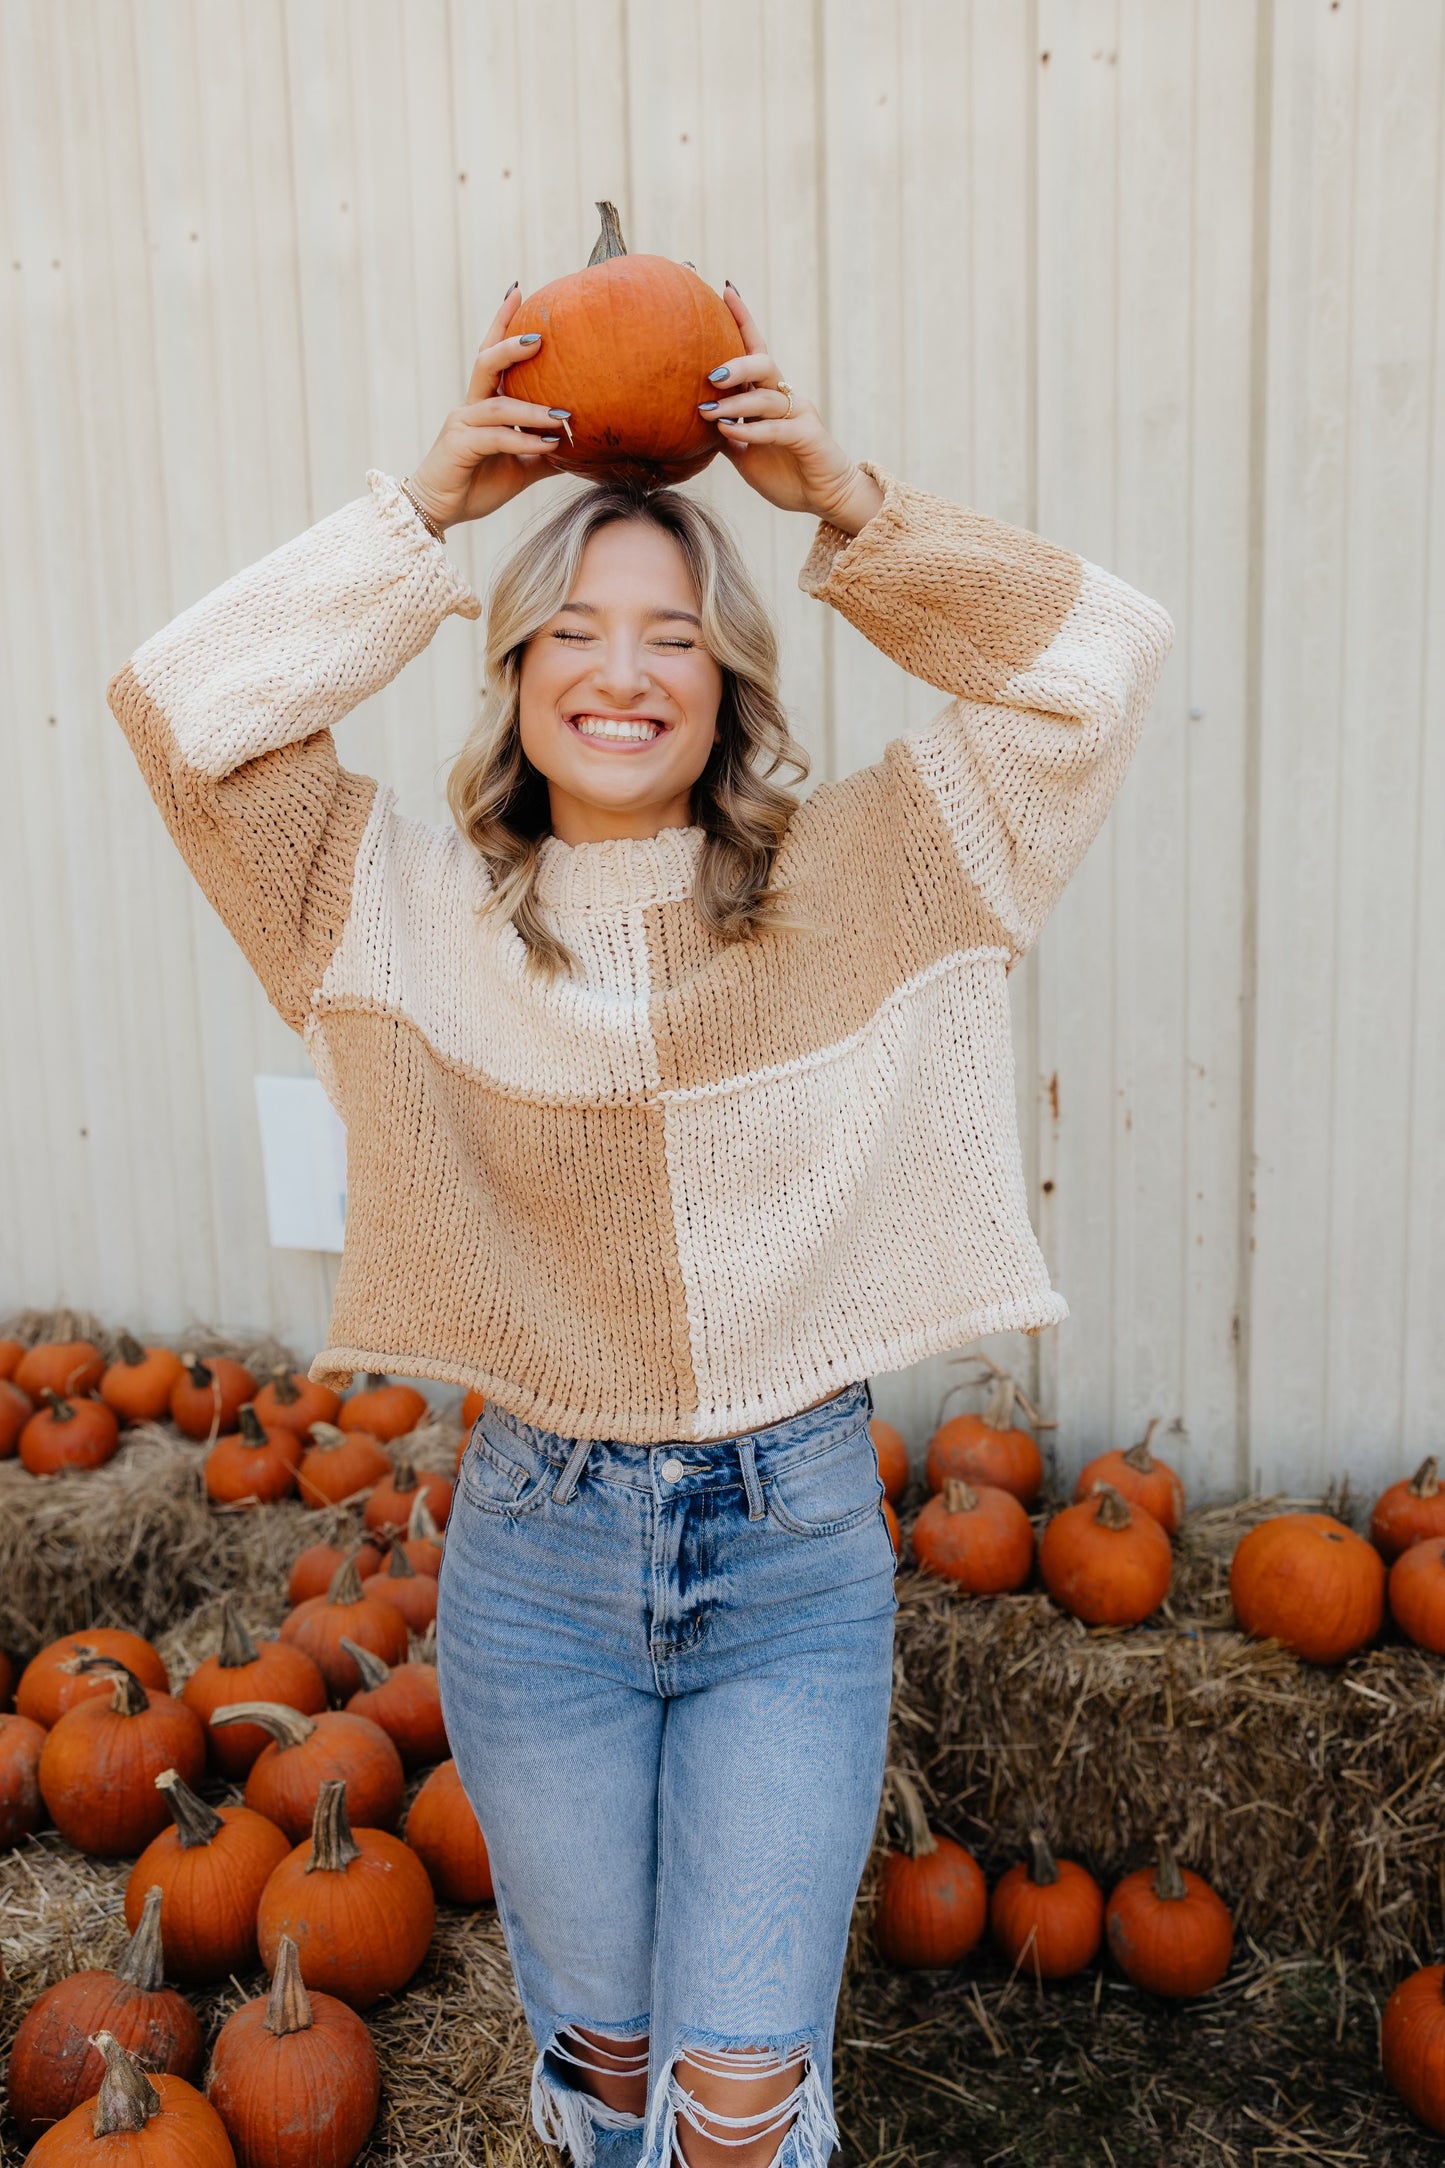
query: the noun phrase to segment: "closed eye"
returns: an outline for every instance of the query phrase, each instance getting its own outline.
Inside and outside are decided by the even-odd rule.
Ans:
[[[583,632],[567,629],[554,629],[551,636],[557,640],[570,643],[589,641],[593,636]],[[655,643],[687,651],[692,649],[696,643],[684,638],[664,638]]]

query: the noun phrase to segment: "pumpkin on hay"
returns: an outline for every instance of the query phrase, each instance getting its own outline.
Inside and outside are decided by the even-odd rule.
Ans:
[[[1040,1979],[1060,1979],[1074,1975],[1092,1962],[1102,1942],[1105,1905],[1103,1893],[1093,1876],[1075,1861],[1055,1858],[1040,1830],[1029,1835],[1029,1857],[1009,1868],[994,1889],[990,1904],[990,1924],[993,1940],[1005,1962]]]
[[[257,1960],[255,1921],[257,1902],[272,1870],[289,1851],[291,1839],[271,1821],[243,1805],[214,1808],[202,1801],[174,1770],[164,1770],[155,1779],[174,1824],[151,1841],[133,1867],[124,1895],[127,1924],[136,1929],[151,1890],[161,1890],[160,1926],[168,1965],[176,1979],[206,1984],[252,1968]]]
[[[1084,1502],[1091,1494],[1095,1483],[1102,1480],[1112,1485],[1129,1504],[1150,1513],[1171,1536],[1177,1533],[1185,1510],[1184,1492],[1179,1477],[1167,1464],[1152,1457],[1151,1443],[1160,1418],[1151,1419],[1142,1440],[1127,1450],[1114,1449],[1094,1457],[1081,1470],[1074,1489],[1075,1502]]]
[[[333,1995],[360,2011],[409,1981],[427,1953],[435,1927],[435,1898],[421,1859],[400,1839],[381,1829],[350,1827],[344,1783],[331,1779],[320,1788],[310,1840],[300,1843],[274,1871],[262,1895],[258,1912],[258,1937],[263,1963],[274,1973],[283,1935],[295,1940],[304,1984]]]
[[[170,1401],[171,1416],[180,1432],[193,1439],[204,1440],[235,1430],[242,1406],[254,1399],[257,1388],[254,1376],[244,1365],[221,1355],[202,1360],[192,1351],[184,1351],[180,1358],[183,1370],[173,1386]]]
[[[119,1423],[114,1411],[103,1402],[92,1398],[63,1398],[47,1385],[41,1388],[40,1397],[44,1404],[30,1416],[19,1433],[18,1458],[29,1473],[37,1477],[54,1475],[72,1469],[92,1469],[112,1459],[119,1444]]]
[[[104,2060],[104,2073],[94,2100],[86,2100],[45,2133],[27,2157],[27,2168],[79,2168],[83,2163],[114,2164],[114,2168],[236,2168],[236,2159],[221,2119],[197,2089],[181,2078],[164,2072],[150,2074],[104,2029],[95,2035],[95,2049]]]
[[[43,1727],[18,1714],[0,1715],[0,1853],[13,1847],[39,1827],[44,1815],[38,1780],[39,1759],[47,1735]]]
[[[17,1339],[0,1337],[0,1380],[7,1380],[12,1377],[16,1368],[26,1351],[25,1344]]]
[[[908,1488],[911,1470],[906,1443],[901,1434],[893,1425],[876,1416],[870,1420],[869,1428],[886,1497],[890,1503],[896,1505]]]
[[[200,2073],[204,2033],[195,2011],[180,1993],[164,1986],[161,1915],[162,1892],[157,1888],[147,1896],[134,1932],[113,1969],[87,1969],[64,1978],[42,1992],[21,2021],[10,2057],[8,2080],[9,2103],[22,2137],[30,2141],[96,2092],[103,2076],[103,2062],[91,2039],[104,2030],[154,2068],[188,2079]]]
[[[938,1423],[927,1448],[926,1477],[930,1489],[938,1492],[949,1477],[1010,1491],[1025,1508],[1035,1503],[1043,1486],[1043,1461],[1034,1437],[1014,1423],[1015,1410],[1021,1408],[1036,1430],[1052,1427],[1010,1375],[984,1356],[972,1356],[965,1360],[979,1375],[951,1386],[940,1407],[939,1416],[955,1392],[988,1377],[993,1383],[983,1414],[966,1413]]]
[[[289,1427],[264,1428],[250,1403],[239,1410],[237,1431],[220,1436],[205,1458],[204,1477],[207,1493],[215,1503],[234,1505],[275,1502],[295,1489],[296,1472],[304,1451],[301,1438]]]
[[[400,1542],[407,1558],[416,1573],[438,1577],[443,1557],[443,1537],[426,1503],[425,1495],[418,1490],[407,1524],[405,1537],[391,1536],[392,1548]]]
[[[205,1735],[198,1716],[179,1700],[144,1686],[132,1671],[97,1658],[105,1667],[112,1690],[109,1699],[89,1698],[71,1707],[50,1730],[40,1757],[38,1778],[42,1799],[59,1832],[81,1851],[92,1856],[112,1857],[138,1854],[167,1823],[167,1804],[153,1782],[163,1769],[174,1768],[192,1784],[199,1782],[205,1767]]]
[[[359,1578],[364,1581],[377,1573],[386,1559],[381,1546],[368,1542],[355,1549],[319,1542],[304,1547],[297,1555],[291,1567],[287,1587],[288,1604],[294,1609],[313,1597],[324,1595],[339,1569],[349,1560],[354,1564]]]
[[[947,1577],[969,1593],[982,1595],[1016,1591],[1024,1586],[1032,1573],[1034,1557],[1034,1532],[1022,1505],[1012,1493],[981,1484],[977,1488],[951,1477],[920,1511],[912,1532],[913,1550],[921,1569]]]
[[[1091,1626],[1127,1626],[1138,1624],[1158,1608],[1168,1593],[1174,1565],[1168,1535],[1149,1512],[1132,1508],[1110,1484],[1099,1481],[1088,1498],[1057,1513],[1045,1529],[1039,1549],[1040,1572],[1051,1597],[1064,1609]]]
[[[965,1847],[930,1830],[920,1794],[911,1779],[896,1771],[891,1779],[904,1824],[903,1847],[885,1852],[876,1889],[873,1923],[875,1942],[884,1959],[903,1967],[937,1967],[954,1964],[976,1946],[987,1921],[987,1890],[983,1873]]]
[[[36,1410],[31,1398],[8,1380],[0,1378],[0,1460],[15,1456],[21,1433]]]
[[[334,1425],[342,1403],[340,1394],[299,1372],[288,1371],[284,1366],[276,1366],[256,1393],[252,1404],[260,1421],[267,1427],[285,1427],[293,1429],[305,1444],[309,1439],[313,1424]]]
[[[1417,1646],[1437,1654],[1445,1654],[1445,1536],[1412,1544],[1398,1555],[1388,1575],[1389,1608],[1400,1630]]]
[[[1371,1513],[1371,1538],[1388,1564],[1413,1544],[1434,1537],[1445,1537],[1445,1488],[1439,1483],[1437,1457],[1426,1456],[1412,1477],[1389,1486],[1380,1496]]]
[[[408,1654],[409,1636],[406,1621],[398,1607],[374,1594],[375,1576],[365,1589],[351,1557],[336,1572],[324,1596],[307,1599],[289,1613],[279,1629],[281,1639],[301,1647],[316,1663],[334,1700],[342,1700],[357,1690],[361,1682],[353,1659],[340,1646],[345,1637],[391,1662],[403,1662]]]
[[[245,1776],[271,1737],[262,1727],[234,1724],[213,1730],[210,1720],[219,1707],[252,1700],[284,1704],[310,1715],[327,1708],[327,1684],[313,1659],[292,1643],[273,1638],[256,1644],[240,1617],[230,1594],[222,1602],[222,1632],[219,1652],[201,1662],[183,1687],[180,1699],[197,1714],[206,1730],[210,1762],[219,1773],[233,1779]]]
[[[698,411],[711,369],[745,351],[737,323],[721,297],[689,265],[659,256],[627,254],[615,206],[600,201],[601,233],[585,268],[544,285],[520,303],[508,325],[508,337],[539,331],[543,341],[532,356],[509,367],[499,389],[514,397],[572,409],[570,440],[545,456],[551,466],[599,480],[636,479],[651,487],[676,484],[701,471],[720,450],[717,430]]]
[[[314,1507],[342,1503],[367,1493],[393,1472],[390,1458],[374,1435],[361,1430],[343,1431],[330,1420],[313,1422],[310,1431],[311,1444],[297,1470],[297,1488],[305,1503]]]
[[[453,1490],[452,1480],[438,1473],[418,1473],[410,1459],[399,1457],[389,1475],[372,1490],[364,1511],[364,1525],[370,1531],[383,1531],[389,1528],[406,1529],[419,1490],[438,1526],[444,1528],[450,1512]]]
[[[343,1711],[308,1716],[280,1704],[254,1702],[216,1710],[211,1721],[220,1727],[232,1722],[258,1724],[270,1734],[270,1742],[251,1768],[244,1791],[245,1804],[281,1827],[293,1844],[299,1842],[312,1824],[317,1798],[326,1781],[341,1780],[346,1787],[351,1817],[355,1823],[394,1828],[401,1811],[405,1776],[398,1750],[386,1732],[369,1718]]]
[[[127,1330],[119,1335],[119,1354],[106,1368],[99,1382],[99,1395],[123,1423],[162,1422],[169,1414],[171,1393],[184,1368],[178,1356],[167,1347],[141,1345]]]
[[[1111,1893],[1106,1910],[1106,1930],[1111,1951],[1124,1972],[1137,1985],[1162,1996],[1180,1998],[1204,1994],[1223,1978],[1232,1956],[1233,1926],[1228,1908],[1203,1878],[1179,1865],[1168,1842],[1159,1841],[1156,1867],[1144,1867],[1124,1877]]]
[[[143,1684],[168,1694],[170,1682],[164,1663],[155,1647],[142,1637],[125,1629],[89,1628],[78,1634],[63,1636],[43,1647],[25,1668],[16,1690],[16,1711],[48,1729],[77,1701],[109,1693],[113,1682],[97,1659],[110,1658],[116,1667],[128,1668]]]
[[[92,1393],[101,1381],[106,1365],[102,1352],[87,1339],[61,1342],[39,1342],[23,1353],[10,1374],[15,1385],[34,1401],[40,1400],[48,1389],[61,1397],[83,1397]]]
[[[361,1430],[386,1444],[413,1431],[429,1412],[427,1399],[416,1387],[391,1383],[384,1373],[368,1373],[366,1387],[342,1402],[334,1420],[343,1431]]]
[[[438,1580],[433,1572],[419,1572],[410,1557],[408,1546],[400,1540],[393,1540],[388,1567],[372,1579],[368,1586],[367,1594],[390,1603],[401,1613],[411,1633],[420,1636],[436,1618],[438,1605]]]
[[[296,1942],[284,1933],[278,1940],[275,1971],[269,1995],[244,2004],[227,2019],[214,2043],[205,2090],[248,2168],[351,2168],[373,2127],[379,2105],[380,2073],[376,2051],[365,2021],[342,2000],[319,1991],[309,1995],[301,1975]]]
[[[361,1674],[363,1686],[345,1705],[349,1713],[371,1719],[392,1739],[407,1771],[442,1761],[449,1753],[435,1665],[423,1662],[406,1662],[393,1667],[357,1644],[345,1643]]]
[[[1383,1623],[1386,1569],[1377,1550],[1336,1519],[1322,1513],[1298,1512],[1277,1515],[1258,1524],[1240,1540],[1230,1565],[1229,1591],[1239,1625],[1249,1634],[1275,1638],[1305,1660],[1323,1665],[1338,1663],[1376,1637]]]
[[[494,1892],[487,1847],[474,1810],[465,1792],[454,1760],[446,1760],[430,1773],[415,1796],[404,1826],[404,1839],[422,1860],[437,1896],[452,1903],[475,1905],[493,1898]]]
[[[1387,2001],[1381,2022],[1380,2043],[1382,2065],[1387,2081],[1418,2120],[1437,2135],[1445,2136],[1445,1965],[1423,1966],[1397,1985]]]

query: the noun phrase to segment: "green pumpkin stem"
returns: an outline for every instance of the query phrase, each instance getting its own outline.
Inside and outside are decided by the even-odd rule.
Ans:
[[[346,1809],[344,1779],[326,1779],[320,1787],[314,1815],[311,1853],[303,1872],[344,1872],[352,1862],[361,1857],[361,1849],[353,1837]]]
[[[360,1674],[364,1690],[370,1691],[384,1684],[391,1675],[391,1667],[376,1653],[364,1648],[346,1636],[341,1636],[338,1644],[354,1661]]]
[[[1028,1871],[1028,1881],[1036,1887],[1055,1886],[1060,1879],[1057,1863],[1041,1831],[1034,1829],[1029,1832],[1028,1840],[1030,1856]]]
[[[313,2014],[300,1969],[298,1946],[290,1936],[283,1934],[279,1939],[276,1965],[264,2020],[266,2030],[275,2036],[281,2037],[309,2029],[313,2022]]]
[[[1152,1886],[1154,1895],[1163,1901],[1178,1901],[1185,1898],[1187,1891],[1181,1870],[1168,1839],[1160,1837],[1157,1842],[1157,1864]]]
[[[162,1988],[164,1976],[163,1948],[160,1922],[163,1893],[160,1885],[152,1885],[147,1891],[141,1917],[120,1958],[112,1969],[115,1977],[146,1993],[156,1993]]]
[[[601,232],[588,260],[588,268],[627,254],[617,210],[610,201],[598,201],[595,206],[601,218]]]
[[[120,2133],[143,2133],[148,2122],[162,2111],[162,2098],[139,2064],[109,2032],[101,2030],[91,2040],[104,2059],[105,2071],[96,2099],[92,2128],[95,2137],[101,2139]]]
[[[222,1816],[193,1792],[176,1770],[167,1768],[155,1777],[155,1787],[162,1792],[176,1828],[180,1847],[185,1850],[203,1847],[212,1843],[224,1826]]]

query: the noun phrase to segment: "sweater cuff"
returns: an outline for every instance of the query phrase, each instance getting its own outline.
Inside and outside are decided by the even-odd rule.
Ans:
[[[456,568],[443,543],[429,532],[397,480],[379,469],[367,469],[366,479],[375,509],[390,539],[415,558],[419,570],[424,568],[422,590],[425,602],[441,616],[454,613],[473,620],[480,615],[482,603]]]
[[[907,487],[874,462],[864,459],[857,463],[882,491],[883,503],[853,537],[824,519],[818,520],[812,542],[797,578],[800,589],[814,598],[836,604],[850,574],[867,560],[880,543],[885,544],[899,533],[906,521],[904,501]]]

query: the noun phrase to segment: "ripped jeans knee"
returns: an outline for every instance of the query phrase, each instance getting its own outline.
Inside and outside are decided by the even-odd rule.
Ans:
[[[639,2168],[722,2168],[745,2157],[759,2168],[824,2168],[840,2139],[810,2038],[769,2044],[722,2045],[715,2039],[679,2046],[655,2084],[649,2107]],[[761,2087],[762,2104],[754,2108],[745,2104]]]

